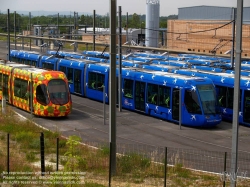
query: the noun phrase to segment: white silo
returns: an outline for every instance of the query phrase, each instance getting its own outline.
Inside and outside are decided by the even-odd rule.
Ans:
[[[145,43],[147,47],[158,47],[159,39],[159,31],[158,33],[159,28],[159,24],[160,8],[160,1],[158,0],[146,0],[146,26],[145,31],[146,35],[145,38]]]

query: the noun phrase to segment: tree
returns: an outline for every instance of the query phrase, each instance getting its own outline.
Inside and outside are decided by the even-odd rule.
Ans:
[[[130,28],[140,28],[141,20],[140,21],[140,16],[135,13],[132,15],[132,18],[130,26],[129,24]]]

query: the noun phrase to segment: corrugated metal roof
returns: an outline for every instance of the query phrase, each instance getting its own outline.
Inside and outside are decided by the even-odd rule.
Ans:
[[[234,8],[226,7],[208,6],[194,6],[196,7],[191,7],[179,8],[178,11],[178,19],[183,20],[231,20],[232,14],[232,9]]]
[[[214,7],[227,8],[231,8],[233,7],[229,7],[215,6],[210,6],[204,5],[201,5],[197,6],[192,6],[193,8],[206,7]],[[178,9],[187,8],[192,8],[190,7],[181,7]]]
[[[250,7],[244,7],[243,10],[243,24],[250,24]]]
[[[178,8],[178,19],[181,20],[231,20],[232,18],[232,9],[235,9],[236,12],[237,8],[231,7],[210,6],[201,5],[202,6],[184,7]],[[250,24],[250,7],[244,7],[243,10],[243,23],[246,24]]]

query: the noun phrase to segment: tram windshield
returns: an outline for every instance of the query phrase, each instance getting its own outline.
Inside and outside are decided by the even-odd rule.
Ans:
[[[69,102],[68,92],[68,88],[65,81],[58,79],[54,79],[50,81],[49,80],[48,87],[48,91],[51,102],[55,104],[63,105]]]
[[[216,114],[216,95],[215,90],[213,86],[214,85],[197,85],[197,87],[200,97],[202,105],[203,111],[204,109],[204,114],[207,115],[212,114]]]

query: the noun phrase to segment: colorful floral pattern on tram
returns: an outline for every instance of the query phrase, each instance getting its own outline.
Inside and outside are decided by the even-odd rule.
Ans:
[[[37,86],[41,84],[45,84],[47,86],[49,81],[53,79],[59,79],[57,78],[63,79],[67,83],[67,79],[64,73],[51,71],[51,72],[36,73],[32,73],[33,87],[33,100],[34,114],[40,116],[46,116],[53,117],[66,116],[71,112],[72,108],[72,103],[70,99],[68,104],[60,106],[54,104],[50,101],[48,105],[45,106],[38,102],[37,103],[36,94],[36,90]],[[30,111],[29,106],[28,100],[22,98],[16,97],[15,96],[13,100],[13,104],[27,111]],[[30,80],[30,72],[18,69],[16,69],[15,74],[15,78],[20,78],[24,80]],[[12,81],[12,88],[14,88],[14,81]],[[13,95],[14,96],[14,92]]]

